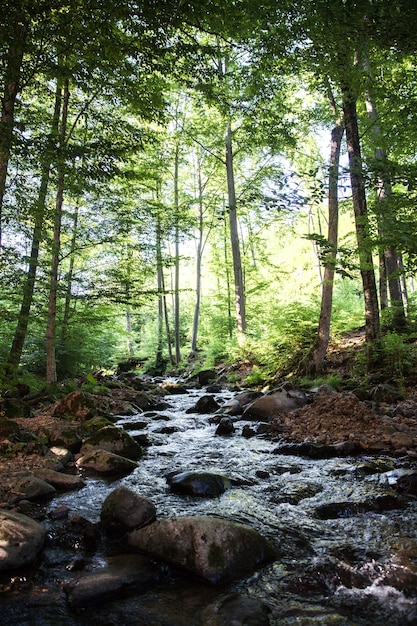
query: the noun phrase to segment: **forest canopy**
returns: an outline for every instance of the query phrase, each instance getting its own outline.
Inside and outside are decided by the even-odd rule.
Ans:
[[[154,0],[147,2],[5,0],[0,28],[1,115],[0,120],[0,389],[19,376],[35,375],[49,384],[99,369],[114,369],[119,361],[131,359],[151,374],[214,366],[223,361],[249,359],[261,380],[276,374],[320,375],[331,341],[348,330],[363,327],[367,350],[365,369],[370,369],[385,356],[397,378],[404,374],[396,359],[406,345],[414,345],[416,314],[414,282],[417,260],[416,198],[417,194],[417,108],[416,35],[417,5],[411,0],[228,1]]]

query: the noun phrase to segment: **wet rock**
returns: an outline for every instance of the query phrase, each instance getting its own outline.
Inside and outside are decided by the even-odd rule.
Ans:
[[[43,548],[46,536],[46,531],[44,527],[33,519],[15,512],[0,510],[0,571],[14,570],[33,563],[41,552]]]
[[[209,384],[210,382],[214,382],[217,376],[217,374],[215,370],[207,369],[209,370],[201,370],[201,371],[197,373],[195,377],[197,378],[198,382],[201,386],[205,386]]]
[[[242,436],[246,438],[251,438],[255,436],[257,434],[255,430],[247,424],[245,424],[242,429]]]
[[[120,476],[126,475],[132,472],[137,467],[137,463],[134,461],[105,450],[98,449],[81,456],[76,462],[77,467],[90,471],[94,473],[109,475]]]
[[[203,611],[202,618],[202,623],[206,626],[269,626],[270,623],[269,616],[270,609],[259,600],[235,594],[234,594],[227,597],[217,600],[211,604]]]
[[[133,548],[182,568],[214,584],[221,584],[244,577],[275,558],[275,551],[269,542],[261,535],[249,527],[215,517],[196,516],[190,517],[171,518],[160,520],[143,529],[137,530],[129,534],[128,543]]]
[[[236,416],[242,414],[243,410],[242,406],[241,405],[236,399],[233,399],[226,402],[226,403],[222,405],[222,413],[227,415]]]
[[[402,498],[394,494],[385,494],[368,499],[364,501],[355,501],[337,502],[321,505],[315,509],[315,515],[320,519],[333,519],[349,517],[369,512],[380,512],[406,508],[406,503]]]
[[[408,473],[400,476],[396,483],[395,487],[399,492],[407,495],[411,495],[416,496],[417,494],[417,473]]]
[[[164,382],[161,386],[162,388],[167,394],[178,395],[188,394],[188,391],[184,386],[177,383],[169,382]]]
[[[282,489],[281,489],[270,498],[272,502],[277,504],[282,503],[289,503],[295,505],[304,499],[310,498],[323,490],[322,486],[318,484],[307,484],[294,481],[288,481]]]
[[[167,481],[172,492],[179,494],[190,495],[202,497],[214,497],[222,494],[231,487],[231,481],[226,476],[205,472],[186,471],[167,477]]]
[[[200,397],[194,407],[191,408],[186,411],[188,413],[197,413],[202,414],[209,413],[213,413],[218,410],[220,406],[214,398],[213,396],[209,395],[205,395]]]
[[[229,417],[225,416],[220,419],[220,420],[215,432],[216,435],[225,436],[233,434],[235,430],[232,419]]]
[[[69,507],[65,505],[62,505],[52,510],[48,513],[48,517],[52,520],[58,520],[67,519],[69,515],[69,511],[70,511]]]
[[[119,455],[132,460],[139,460],[143,455],[143,451],[140,445],[124,430],[112,425],[102,428],[96,432],[90,437],[83,442],[80,452],[83,456],[99,448]]]
[[[139,595],[146,592],[151,585],[157,581],[160,571],[154,564],[145,557],[137,555],[120,555],[109,557],[105,566],[90,573],[86,573],[74,579],[64,582],[62,586],[71,609],[104,602],[131,595]]]
[[[102,525],[108,533],[121,532],[127,531],[142,527],[152,522],[156,519],[156,509],[153,503],[149,499],[142,497],[136,493],[125,487],[121,486],[112,491],[103,502],[100,516]]]
[[[15,486],[15,491],[22,499],[31,500],[29,501],[41,499],[52,496],[56,493],[56,489],[50,484],[42,479],[32,475],[29,475],[19,479]]]
[[[213,383],[215,384],[208,385],[206,389],[207,393],[220,393],[222,390],[222,386],[221,384]]]
[[[293,455],[300,456],[312,459],[328,459],[340,456],[347,456],[353,454],[356,449],[355,445],[351,442],[347,442],[345,447],[340,444],[338,445],[322,444],[310,442],[305,442],[301,443],[296,443],[282,444],[272,452],[276,454]]]
[[[307,396],[301,392],[289,391],[279,389],[257,399],[244,410],[243,415],[243,419],[267,420],[267,422],[281,413],[286,413],[300,407],[304,406],[307,402]]]
[[[85,483],[81,477],[62,473],[49,469],[39,469],[35,471],[35,476],[50,484],[58,491],[69,491],[81,488],[85,486]]]

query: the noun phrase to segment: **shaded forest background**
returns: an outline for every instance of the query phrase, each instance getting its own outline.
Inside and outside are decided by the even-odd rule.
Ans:
[[[53,384],[82,373],[114,369],[118,363],[131,358],[150,374],[190,372],[228,362],[244,363],[247,384],[263,384],[277,376],[325,377],[329,347],[354,329],[363,329],[364,347],[351,361],[349,375],[362,380],[382,369],[386,378],[404,385],[416,366],[416,293],[413,286],[417,260],[416,185],[417,101],[415,7],[413,0],[230,1],[216,2],[155,0],[151,2],[27,1],[3,2],[0,44],[1,108],[0,131],[0,379],[3,390],[16,380]]]

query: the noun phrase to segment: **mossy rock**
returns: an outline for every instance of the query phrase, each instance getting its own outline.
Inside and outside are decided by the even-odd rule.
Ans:
[[[143,449],[126,431],[113,425],[108,425],[98,430],[85,440],[81,449],[82,454],[97,448],[103,449],[133,460],[139,460],[143,455]]]
[[[20,436],[20,428],[17,423],[12,420],[5,417],[0,416],[0,440],[9,439],[14,439]]]

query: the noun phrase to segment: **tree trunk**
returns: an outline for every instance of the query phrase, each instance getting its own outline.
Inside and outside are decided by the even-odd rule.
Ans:
[[[32,240],[31,250],[26,278],[23,288],[22,302],[18,317],[15,332],[7,363],[11,371],[15,371],[19,365],[28,328],[30,312],[32,304],[38,264],[39,251],[43,228],[47,193],[50,178],[50,174],[52,159],[56,145],[56,139],[58,131],[61,103],[61,88],[57,85],[55,97],[55,104],[52,122],[50,139],[43,166],[40,186],[35,211],[35,219]]]
[[[226,165],[228,193],[229,215],[230,236],[232,252],[234,278],[235,298],[236,318],[238,334],[238,338],[241,338],[246,332],[245,294],[240,249],[240,245],[238,232],[237,213],[234,172],[233,163],[232,134],[230,122],[227,127],[226,138]]]
[[[330,247],[328,255],[328,260],[324,268],[324,273],[322,287],[321,309],[320,313],[318,333],[312,355],[312,368],[315,373],[319,373],[322,369],[329,342],[330,334],[334,279],[338,240],[338,185],[341,144],[344,133],[344,126],[340,121],[333,129],[331,135],[331,145],[329,171],[328,212],[328,242]]]
[[[56,319],[58,276],[59,260],[61,241],[61,229],[63,208],[65,169],[65,140],[68,116],[69,92],[69,80],[67,77],[64,82],[59,146],[60,150],[58,162],[58,176],[54,223],[53,244],[51,265],[47,321],[46,340],[46,380],[47,384],[53,384],[57,382],[55,332],[56,328]]]
[[[198,218],[198,239],[196,255],[196,299],[194,311],[190,358],[195,357],[197,350],[197,343],[199,322],[201,301],[201,279],[202,265],[203,243],[203,188],[200,163],[198,163],[198,205],[199,209]]]
[[[12,34],[7,56],[5,63],[3,95],[1,105],[0,128],[0,250],[2,246],[3,205],[6,188],[7,173],[13,137],[15,104],[20,88],[20,81],[23,57],[28,30],[28,25],[23,16],[17,12],[15,24]]]
[[[370,353],[372,344],[380,335],[380,321],[378,299],[372,253],[372,244],[369,233],[369,224],[364,181],[362,169],[362,164],[356,105],[356,99],[349,88],[343,85],[343,106],[350,174],[358,250],[365,305],[365,315],[366,339]]]
[[[180,264],[179,245],[179,171],[179,145],[177,141],[176,146],[174,164],[174,195],[175,217],[175,261],[174,284],[174,333],[175,355],[175,362],[177,366],[181,360],[180,339],[180,310],[179,287]]]
[[[382,141],[382,135],[381,130],[378,124],[378,114],[371,90],[367,90],[365,95],[367,112],[372,125],[373,134],[376,141],[376,145],[374,152],[375,159],[379,169],[378,176],[377,197],[380,234],[384,239],[385,233],[385,223],[391,209],[390,204],[390,200],[392,196],[392,186],[387,171],[387,160],[385,152],[381,147]],[[394,245],[389,245],[384,251],[384,265],[386,278],[388,282],[388,286],[393,316],[392,319],[393,327],[399,329],[403,328],[406,324],[406,318],[403,303],[399,273],[399,263],[397,251]],[[381,302],[383,299],[384,293],[382,290],[381,295]]]

